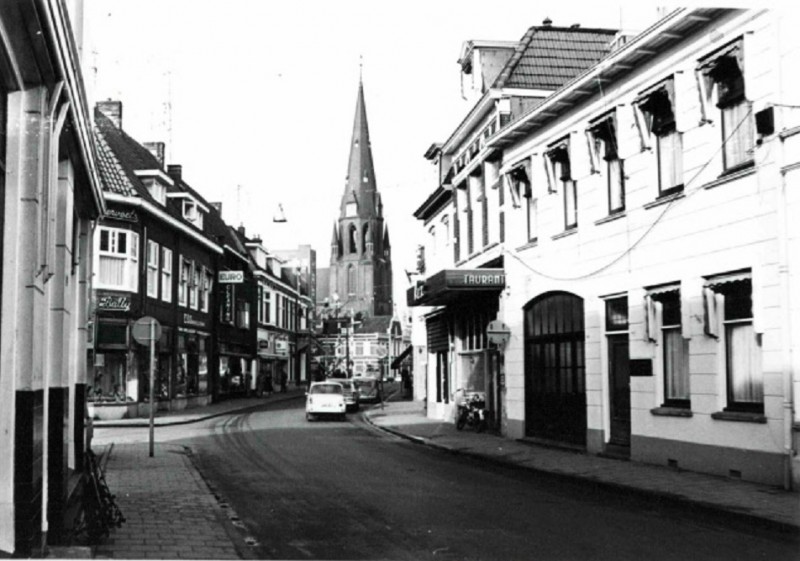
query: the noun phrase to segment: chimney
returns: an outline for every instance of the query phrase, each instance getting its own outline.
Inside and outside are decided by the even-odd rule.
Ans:
[[[171,164],[167,166],[167,173],[174,181],[179,182],[182,180],[182,165],[175,164]]]
[[[160,167],[163,167],[165,162],[165,142],[146,142],[142,144],[158,161]]]
[[[222,213],[222,202],[211,202],[210,205],[212,207],[221,215]]]
[[[108,99],[110,100],[98,102],[97,107],[103,114],[111,120],[118,129],[122,129],[122,102]]]
[[[242,237],[246,237],[246,232],[245,228],[243,224],[240,224],[237,230]]]

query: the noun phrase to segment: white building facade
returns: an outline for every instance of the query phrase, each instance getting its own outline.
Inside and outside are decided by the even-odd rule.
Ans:
[[[486,141],[484,150],[494,158],[511,208],[505,210],[505,239],[496,249],[503,257],[505,286],[499,297],[498,318],[510,328],[511,338],[505,347],[500,430],[508,437],[560,443],[633,460],[787,487],[797,484],[798,320],[799,231],[791,216],[798,208],[797,170],[800,165],[800,88],[796,74],[799,52],[793,14],[763,10],[680,9],[631,40]],[[462,267],[473,268],[481,264],[468,260]]]

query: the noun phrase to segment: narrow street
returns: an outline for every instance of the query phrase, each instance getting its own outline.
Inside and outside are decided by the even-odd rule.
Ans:
[[[158,428],[156,440],[191,446],[194,459],[210,486],[238,520],[242,541],[247,537],[254,545],[247,550],[254,558],[293,559],[681,559],[796,559],[796,543],[791,538],[694,515],[688,508],[666,507],[639,498],[623,497],[585,484],[571,483],[486,464],[422,447],[382,432],[366,424],[356,412],[345,421],[306,422],[300,399],[267,406],[254,412],[228,415],[190,425]],[[147,429],[107,429],[97,431],[97,442],[146,441]]]

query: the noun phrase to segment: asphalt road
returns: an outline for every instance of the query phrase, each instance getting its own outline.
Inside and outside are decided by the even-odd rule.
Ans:
[[[583,483],[571,483],[520,470],[508,469],[423,447],[366,426],[358,414],[348,414],[348,421],[306,422],[301,400],[264,406],[264,410],[222,417],[193,425],[159,428],[158,440],[179,441],[192,447],[198,467],[224,503],[230,507],[231,516],[251,545],[246,550],[248,557],[268,559],[426,559],[436,560],[633,559],[798,559],[798,542],[790,537],[695,514],[690,509],[662,505],[637,497],[627,497]],[[100,438],[146,440],[146,429],[116,430],[110,437],[104,430]]]

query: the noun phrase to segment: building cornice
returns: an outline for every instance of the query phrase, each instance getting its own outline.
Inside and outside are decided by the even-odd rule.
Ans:
[[[131,197],[105,192],[104,197],[107,202],[113,202],[141,208],[155,217],[163,221],[188,235],[218,254],[223,254],[223,248],[206,237],[192,227],[183,223],[148,201],[137,197]]]

